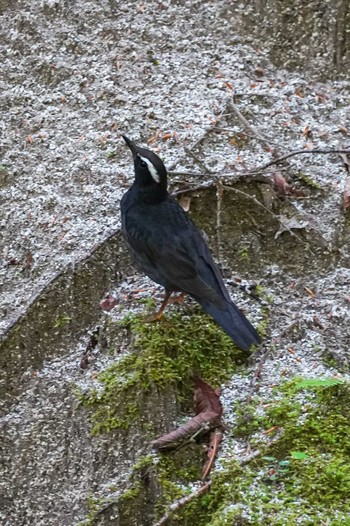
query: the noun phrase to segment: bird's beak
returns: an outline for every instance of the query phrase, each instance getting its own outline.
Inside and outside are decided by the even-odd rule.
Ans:
[[[122,136],[127,145],[131,151],[134,157],[136,157],[135,156],[137,152],[137,147],[134,142],[130,140],[127,136],[123,135]]]

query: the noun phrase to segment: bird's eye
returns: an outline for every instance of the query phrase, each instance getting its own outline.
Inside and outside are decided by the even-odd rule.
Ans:
[[[143,160],[141,160],[140,163],[142,167],[146,167],[147,165],[147,163]]]

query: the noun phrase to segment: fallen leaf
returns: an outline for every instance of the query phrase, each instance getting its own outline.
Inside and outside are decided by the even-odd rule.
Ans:
[[[310,126],[306,126],[303,131],[303,136],[307,138],[311,138],[312,136],[312,132]]]
[[[348,176],[346,180],[344,189],[343,198],[343,209],[346,210],[350,207],[350,176]]]
[[[230,136],[229,141],[233,146],[238,147],[238,142],[235,137],[231,137]]]
[[[214,389],[200,378],[194,379],[195,385],[195,391],[194,395],[196,416],[191,419],[183,425],[176,429],[160,437],[151,443],[152,447],[158,450],[173,449],[179,443],[190,437],[196,436],[210,429],[214,429],[220,426],[223,410],[222,404],[220,398],[220,392]]]
[[[230,82],[226,81],[224,82],[227,88],[232,91],[233,90],[233,86]]]
[[[343,133],[348,135],[349,134],[349,130],[344,126],[340,125],[338,128],[338,132],[339,131]]]
[[[287,180],[282,176],[280,172],[275,171],[273,174],[273,181],[278,194],[281,195],[289,195],[291,192],[291,187]]]
[[[162,135],[161,139],[165,141],[171,138],[172,137],[172,133],[168,132],[169,133],[164,133],[166,134]]]
[[[100,307],[107,312],[111,310],[117,305],[118,301],[118,300],[111,295],[108,295],[105,299],[100,302]]]
[[[27,141],[29,144],[33,144],[34,140],[32,135],[28,135],[27,137]]]
[[[314,298],[316,297],[312,290],[309,288],[305,286],[304,287],[305,291],[310,295],[310,297]]]
[[[350,158],[349,154],[340,153],[339,155],[343,161],[345,170],[349,173],[350,173]]]
[[[295,216],[289,218],[285,216],[280,215],[278,217],[280,221],[280,225],[278,230],[275,235],[275,239],[276,239],[284,232],[295,229],[304,229],[308,227],[309,227],[309,221],[306,219],[299,218]]]
[[[295,95],[301,98],[305,97],[304,96],[304,93],[302,88],[301,87],[297,87],[299,88],[296,88],[295,93]]]
[[[210,440],[209,446],[207,452],[207,460],[204,465],[202,471],[202,479],[206,479],[210,473],[214,462],[217,456],[218,450],[223,436],[223,432],[219,429],[215,429],[215,431],[211,431]]]
[[[191,202],[191,197],[183,194],[179,197],[178,201],[181,207],[187,212],[189,211]]]
[[[279,428],[279,426],[274,426],[270,428],[269,429],[262,432],[263,435],[267,435],[272,433],[273,432],[278,430]]]
[[[259,76],[264,76],[265,74],[264,70],[261,66],[257,66],[255,69],[255,73]]]
[[[321,102],[325,102],[329,97],[328,95],[320,92],[317,92],[315,95],[316,101],[317,103]]]

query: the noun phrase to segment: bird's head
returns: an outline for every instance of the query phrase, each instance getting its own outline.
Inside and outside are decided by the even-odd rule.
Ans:
[[[146,188],[148,187],[156,192],[167,192],[167,171],[161,159],[153,152],[147,149],[139,147],[125,135],[121,135],[131,151],[134,159],[135,182],[138,186]]]

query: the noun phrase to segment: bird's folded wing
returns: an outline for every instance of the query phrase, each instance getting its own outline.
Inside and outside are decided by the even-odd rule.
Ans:
[[[129,237],[129,241],[136,248],[138,253],[142,253],[143,257],[147,259],[150,264],[157,268],[158,273],[163,276],[168,283],[174,286],[174,289],[178,289],[187,293],[193,296],[212,303],[219,308],[225,308],[225,294],[222,294],[221,285],[222,280],[218,269],[210,254],[200,233],[198,233],[199,238],[195,239],[192,232],[191,239],[187,238],[175,236],[171,243],[163,243],[155,237],[141,240],[140,238],[133,242]]]

